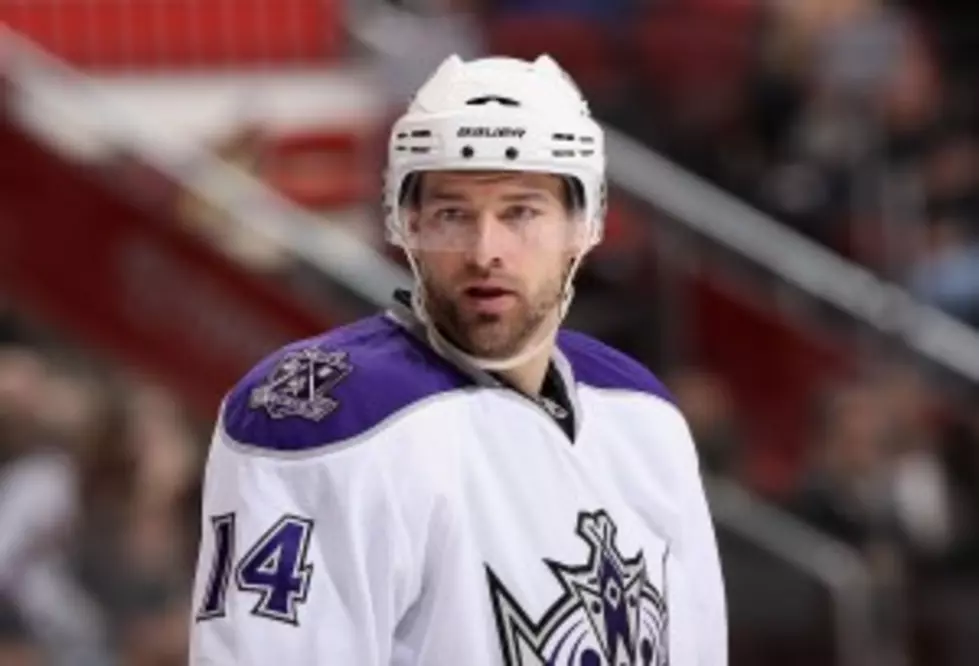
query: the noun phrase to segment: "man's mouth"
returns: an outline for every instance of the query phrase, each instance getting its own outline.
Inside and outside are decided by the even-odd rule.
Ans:
[[[493,315],[500,315],[511,307],[516,298],[516,293],[503,287],[487,285],[477,285],[464,288],[463,293],[466,299],[476,311],[482,314]]]
[[[490,299],[497,298],[508,295],[512,295],[513,292],[505,288],[493,286],[473,286],[466,289],[464,293],[471,298],[480,299]]]

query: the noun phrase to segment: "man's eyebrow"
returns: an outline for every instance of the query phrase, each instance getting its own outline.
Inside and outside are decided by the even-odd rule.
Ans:
[[[440,190],[436,189],[425,193],[423,200],[427,202],[467,202],[471,198],[460,192],[448,190]],[[527,191],[525,192],[519,192],[507,193],[500,196],[500,199],[509,203],[532,202],[545,202],[549,200],[547,193],[536,191]]]
[[[516,202],[537,201],[541,202],[548,201],[549,197],[545,193],[537,191],[529,191],[525,192],[520,192],[501,195],[501,199],[511,202]]]
[[[426,193],[426,198],[429,199],[443,201],[464,201],[468,199],[464,194],[445,190],[435,190]]]

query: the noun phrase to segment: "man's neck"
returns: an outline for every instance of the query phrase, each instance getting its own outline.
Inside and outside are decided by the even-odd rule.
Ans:
[[[536,356],[520,366],[497,373],[518,390],[530,396],[538,396],[541,391],[550,361],[552,347],[549,345]]]

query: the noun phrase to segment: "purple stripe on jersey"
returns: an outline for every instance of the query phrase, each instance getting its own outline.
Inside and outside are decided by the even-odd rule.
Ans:
[[[270,355],[251,370],[228,395],[223,414],[224,430],[237,442],[261,448],[284,451],[301,451],[355,438],[411,404],[441,393],[475,384],[473,380],[385,315],[376,315],[310,339],[296,342]],[[568,360],[578,382],[599,388],[612,388],[643,392],[674,402],[664,385],[638,362],[584,334],[562,331],[557,341]]]
[[[223,418],[225,430],[234,441],[261,448],[284,451],[300,451],[351,439],[369,430],[400,410],[424,398],[472,384],[471,380],[386,316],[378,315],[329,332],[318,337],[291,344],[266,358],[248,373],[231,392],[226,400]]]
[[[577,382],[598,388],[630,390],[654,395],[674,405],[675,400],[663,383],[652,374],[646,367],[625,354],[581,333],[562,330],[558,338],[558,345],[570,363]]]

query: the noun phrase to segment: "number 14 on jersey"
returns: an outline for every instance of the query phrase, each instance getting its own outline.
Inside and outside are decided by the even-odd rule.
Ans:
[[[251,613],[258,616],[298,626],[298,607],[306,601],[313,566],[307,562],[307,553],[313,527],[312,520],[292,515],[284,515],[268,529],[235,565],[236,519],[234,512],[210,518],[213,535],[213,559],[207,584],[196,618],[198,622],[225,616],[228,591],[233,577],[237,591],[258,595]]]

